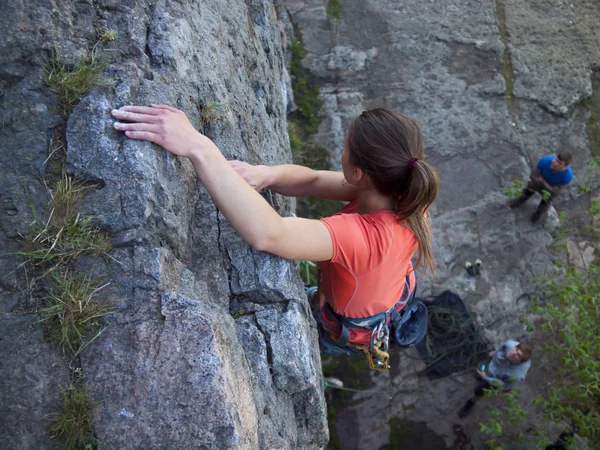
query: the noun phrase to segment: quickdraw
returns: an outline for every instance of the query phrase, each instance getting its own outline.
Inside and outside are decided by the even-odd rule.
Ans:
[[[390,356],[388,352],[389,346],[389,328],[382,323],[378,327],[373,330],[371,334],[371,339],[369,347],[348,342],[346,346],[350,347],[363,352],[371,370],[384,371],[390,369],[389,360]],[[331,333],[329,333],[332,339],[335,340],[335,336]]]

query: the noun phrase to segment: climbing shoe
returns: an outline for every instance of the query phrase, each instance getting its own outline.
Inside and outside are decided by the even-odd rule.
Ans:
[[[535,224],[536,223],[539,221],[542,215],[542,213],[539,209],[535,211],[535,212],[531,217],[531,222]]]
[[[475,405],[475,404],[472,399],[469,399],[461,409],[459,410],[458,415],[459,418],[463,418],[467,416]]]
[[[482,267],[482,261],[480,259],[476,259],[475,262],[475,266],[474,264],[475,270],[477,275],[479,275]]]
[[[464,266],[468,274],[472,276],[476,276],[477,274],[477,270],[470,261],[466,261]]]
[[[511,209],[512,207],[513,209],[518,207],[526,201],[529,197],[526,197],[522,195],[520,197],[514,198],[508,202]]]

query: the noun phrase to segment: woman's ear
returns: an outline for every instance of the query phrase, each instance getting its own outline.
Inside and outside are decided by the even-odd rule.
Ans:
[[[364,178],[365,174],[359,167],[354,166],[352,170],[353,180],[354,183],[352,184],[357,184]]]

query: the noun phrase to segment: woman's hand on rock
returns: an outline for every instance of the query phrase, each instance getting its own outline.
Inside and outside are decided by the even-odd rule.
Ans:
[[[269,167],[264,165],[259,165],[255,166],[238,160],[232,160],[228,162],[244,180],[256,190],[259,191],[270,185]]]
[[[190,157],[194,150],[207,145],[214,145],[210,140],[194,129],[184,112],[166,105],[152,105],[148,107],[142,106],[124,106],[118,109],[112,110],[112,116],[124,122],[114,122],[114,128],[124,132],[128,138],[149,141],[161,146],[168,151],[178,156]]]

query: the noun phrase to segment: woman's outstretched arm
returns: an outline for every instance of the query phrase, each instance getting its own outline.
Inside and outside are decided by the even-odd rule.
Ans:
[[[227,161],[213,142],[195,130],[183,112],[165,105],[154,105],[150,107],[126,106],[112,112],[113,116],[127,122],[115,122],[114,127],[118,130],[124,131],[127,137],[156,143],[175,155],[189,158],[193,165],[198,176],[219,209],[231,224],[250,245],[259,250],[266,251],[288,259],[302,259],[319,261],[332,259],[333,245],[329,233],[324,224],[319,221],[292,217],[283,219],[236,171]]]
[[[343,173],[334,171],[314,170],[307,167],[291,164],[272,166],[259,165],[255,166],[241,161],[234,160],[229,163],[252,187],[259,191],[267,187],[274,191],[286,196],[308,196],[345,201],[351,201],[357,198],[357,189],[345,180]]]

